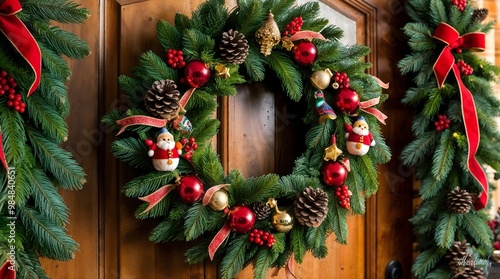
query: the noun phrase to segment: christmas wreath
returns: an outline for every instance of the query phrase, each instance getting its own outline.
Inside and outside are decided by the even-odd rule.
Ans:
[[[376,108],[387,98],[381,93],[382,81],[364,72],[372,65],[362,60],[370,50],[362,45],[344,46],[339,41],[343,31],[318,16],[320,10],[318,2],[295,6],[293,0],[279,1],[240,1],[234,10],[228,11],[223,0],[210,0],[199,6],[190,17],[178,13],[175,18],[175,26],[162,19],[157,24],[158,39],[165,50],[160,56],[149,50],[143,54],[133,76],[120,76],[119,82],[131,107],[126,111],[111,111],[102,120],[119,130],[119,137],[112,144],[112,153],[119,159],[145,172],[124,185],[124,195],[146,201],[136,211],[137,218],[158,218],[159,224],[151,231],[150,240],[156,242],[202,239],[185,253],[186,262],[196,263],[208,258],[221,257],[220,272],[222,278],[234,278],[245,265],[253,262],[255,278],[264,278],[269,267],[287,267],[288,274],[293,274],[291,262],[302,262],[305,252],[310,251],[317,259],[327,256],[326,237],[333,232],[340,243],[347,243],[346,219],[349,213],[361,214],[365,213],[365,198],[376,193],[378,185],[376,165],[390,160],[390,152],[382,137],[379,124],[387,117]],[[267,75],[279,80],[285,93],[293,101],[302,100],[307,108],[302,118],[310,128],[305,136],[306,150],[296,161],[292,173],[281,177],[274,173],[246,179],[237,169],[226,174],[210,141],[217,132],[220,122],[212,117],[217,105],[216,97],[237,95],[235,85],[263,81]]]
[[[421,205],[411,220],[417,237],[419,254],[412,269],[417,278],[485,278],[488,258],[492,251],[491,232],[487,225],[487,212],[482,209],[488,205],[489,183],[484,169],[487,165],[495,172],[500,171],[500,151],[498,147],[500,135],[494,118],[500,115],[500,102],[496,99],[490,82],[498,80],[500,69],[473,53],[485,49],[485,33],[493,28],[493,23],[483,24],[489,10],[474,8],[468,0],[443,1],[439,0],[410,0],[407,11],[413,22],[405,24],[404,31],[409,39],[408,43],[412,52],[399,62],[399,66],[403,74],[413,74],[415,86],[407,91],[403,103],[416,109],[412,127],[415,139],[405,147],[402,157],[404,163],[415,167],[420,186]]]
[[[64,84],[71,77],[71,72],[63,56],[80,60],[90,53],[89,46],[74,34],[52,24],[53,22],[68,23],[82,23],[89,17],[89,11],[70,1],[64,0],[2,0],[0,6],[0,198],[0,278],[32,278],[47,278],[37,258],[42,257],[64,261],[72,259],[79,246],[67,233],[66,226],[69,221],[69,211],[58,191],[60,189],[72,190],[81,188],[85,180],[85,173],[69,152],[58,146],[68,138],[68,128],[64,119],[68,116],[70,108],[67,89]]]

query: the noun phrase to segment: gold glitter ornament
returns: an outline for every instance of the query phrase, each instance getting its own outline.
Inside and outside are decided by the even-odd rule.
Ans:
[[[272,224],[275,229],[279,232],[284,233],[288,232],[293,228],[294,222],[292,215],[288,214],[287,211],[281,211],[278,209],[277,202],[274,198],[270,198],[268,202],[268,205],[276,211],[272,218]]]
[[[212,210],[217,211],[221,211],[225,209],[228,205],[228,195],[226,191],[224,190],[219,190],[214,193],[213,194],[208,205]]]
[[[331,69],[324,69],[326,70],[321,70],[313,72],[310,78],[310,80],[313,86],[314,87],[319,90],[323,90],[327,88],[329,85],[331,81],[331,76],[332,78],[333,74],[330,70]]]
[[[260,52],[265,56],[270,55],[273,47],[279,43],[281,39],[281,35],[278,27],[274,19],[274,15],[270,12],[269,12],[266,20],[262,26],[256,31],[255,36],[256,40],[261,46]]]

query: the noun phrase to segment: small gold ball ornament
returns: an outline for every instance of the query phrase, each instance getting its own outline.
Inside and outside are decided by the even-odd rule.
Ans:
[[[214,193],[213,194],[208,205],[212,210],[217,211],[221,211],[225,209],[228,205],[228,195],[226,191],[224,190],[219,190]]]
[[[294,220],[292,216],[285,211],[277,211],[273,216],[273,226],[278,232],[285,233],[289,231],[293,228]]]
[[[314,87],[319,90],[323,90],[327,88],[330,84],[333,74],[330,69],[324,69],[326,70],[321,70],[313,72],[310,78],[310,80],[313,86]]]

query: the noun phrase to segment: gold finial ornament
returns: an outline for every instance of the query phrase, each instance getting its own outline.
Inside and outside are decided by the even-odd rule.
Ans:
[[[310,80],[312,84],[315,88],[319,90],[323,90],[327,88],[330,84],[333,74],[330,69],[326,69],[313,72],[310,78]]]
[[[280,211],[278,208],[277,202],[274,198],[270,198],[267,204],[272,208],[274,208],[276,212],[273,214],[272,223],[273,226],[278,232],[285,233],[289,231],[293,228],[294,224],[294,220],[292,216],[285,210],[286,211]]]
[[[269,12],[266,20],[262,26],[256,31],[255,35],[256,41],[260,44],[261,48],[261,53],[265,56],[270,55],[273,47],[279,43],[281,39],[281,35],[278,27],[274,19],[274,15],[270,12]]]

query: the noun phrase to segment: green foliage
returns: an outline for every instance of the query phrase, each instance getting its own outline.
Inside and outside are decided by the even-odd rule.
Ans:
[[[439,23],[445,23],[451,26],[461,35],[482,30],[488,30],[488,24],[472,22],[473,3],[469,1],[462,12],[449,1],[433,0],[410,0],[407,6],[407,12],[413,21],[406,24],[403,29],[411,51],[399,62],[398,66],[403,74],[412,74],[416,87],[409,89],[403,99],[403,103],[413,108],[415,112],[412,128],[415,139],[404,148],[401,157],[404,163],[415,168],[417,178],[420,182],[419,194],[422,202],[415,215],[410,220],[414,227],[420,253],[413,266],[412,271],[417,278],[450,278],[458,276],[447,265],[443,258],[454,241],[465,241],[470,243],[474,254],[478,251],[486,253],[491,252],[491,233],[481,210],[462,214],[454,213],[447,207],[447,194],[457,186],[473,195],[480,194],[479,186],[467,168],[468,147],[464,123],[462,105],[469,112],[472,104],[463,104],[454,74],[450,72],[443,86],[439,89],[432,69],[445,44],[431,36]],[[500,158],[492,144],[500,141],[500,135],[494,119],[499,114],[498,101],[494,96],[491,82],[500,69],[490,66],[473,52],[465,48],[462,53],[452,52],[455,61],[462,60],[473,68],[473,75],[461,75],[464,84],[473,94],[479,124],[480,140],[479,151],[475,156],[483,166],[499,167]],[[448,128],[438,131],[435,126],[438,121],[438,115],[446,115],[450,121]]]
[[[273,212],[286,212],[293,215],[295,198],[308,187],[323,189],[329,197],[328,212],[325,222],[313,229],[296,222],[289,233],[276,232],[271,218],[256,221],[254,227],[273,234],[275,242],[271,249],[248,242],[248,233],[239,234],[231,232],[214,255],[220,259],[220,278],[234,278],[247,264],[254,263],[254,278],[265,278],[269,267],[283,267],[292,255],[297,262],[302,262],[307,252],[318,258],[326,258],[328,251],[326,244],[327,235],[333,232],[340,243],[347,244],[347,216],[350,211],[361,215],[365,210],[365,198],[376,193],[378,186],[376,165],[388,161],[392,155],[382,135],[379,122],[372,116],[361,111],[357,112],[366,118],[376,143],[364,157],[358,157],[345,152],[337,160],[350,159],[352,169],[346,182],[352,193],[350,210],[341,207],[331,188],[325,186],[321,178],[324,150],[331,145],[332,135],[336,136],[338,148],[346,151],[345,124],[352,124],[355,118],[337,111],[338,119],[319,123],[314,98],[314,90],[309,79],[314,71],[329,69],[333,72],[346,72],[350,79],[351,87],[358,92],[362,101],[379,97],[382,104],[388,97],[381,93],[380,85],[365,71],[372,66],[364,58],[371,50],[361,45],[345,46],[340,43],[343,31],[319,16],[320,6],[316,1],[296,6],[293,0],[279,1],[239,0],[233,10],[227,11],[223,0],[209,0],[200,5],[190,16],[176,14],[173,24],[161,19],[157,25],[158,39],[163,48],[182,50],[185,61],[200,60],[208,65],[212,74],[207,84],[196,89],[182,111],[194,127],[189,131],[176,130],[172,123],[166,123],[176,142],[194,137],[198,146],[193,153],[183,149],[177,170],[170,172],[154,171],[143,140],[154,138],[157,129],[144,125],[130,127],[116,139],[112,146],[114,156],[144,173],[126,184],[123,189],[126,196],[135,198],[149,195],[164,185],[173,184],[182,175],[193,174],[203,181],[205,194],[214,186],[223,184],[228,197],[228,209],[216,211],[198,201],[191,205],[182,203],[172,192],[147,213],[141,214],[148,205],[144,203],[137,208],[136,215],[139,219],[155,218],[159,224],[151,231],[150,240],[155,242],[196,240],[196,244],[185,253],[187,263],[199,263],[207,258],[209,242],[227,222],[227,214],[234,206],[243,205],[252,208],[255,204],[278,203]],[[237,94],[236,84],[277,81],[271,86],[280,86],[291,101],[302,101],[306,108],[304,123],[309,126],[305,136],[305,152],[297,159],[291,174],[284,176],[268,174],[245,178],[239,170],[229,170],[222,163],[212,144],[221,123],[214,116],[220,99]],[[189,90],[189,86],[181,81],[184,69],[173,69],[168,66],[164,57],[147,50],[142,56],[132,76],[119,76],[119,83],[125,94],[124,102],[131,108],[126,111],[113,111],[105,115],[103,122],[114,129],[120,129],[115,122],[123,117],[148,114],[143,105],[144,94],[155,80],[168,78],[176,82],[180,93]],[[266,19],[271,10],[281,33],[290,21],[299,16],[304,20],[303,30],[321,32],[328,40],[312,40],[319,53],[312,66],[299,66],[288,51],[280,43],[274,47],[270,55],[263,56],[254,35]],[[235,65],[224,60],[218,52],[222,33],[230,29],[237,30],[246,36],[249,46],[248,54],[243,64]],[[224,79],[214,73],[220,63],[229,69],[230,77]],[[325,88],[326,101],[332,103],[334,90]]]

